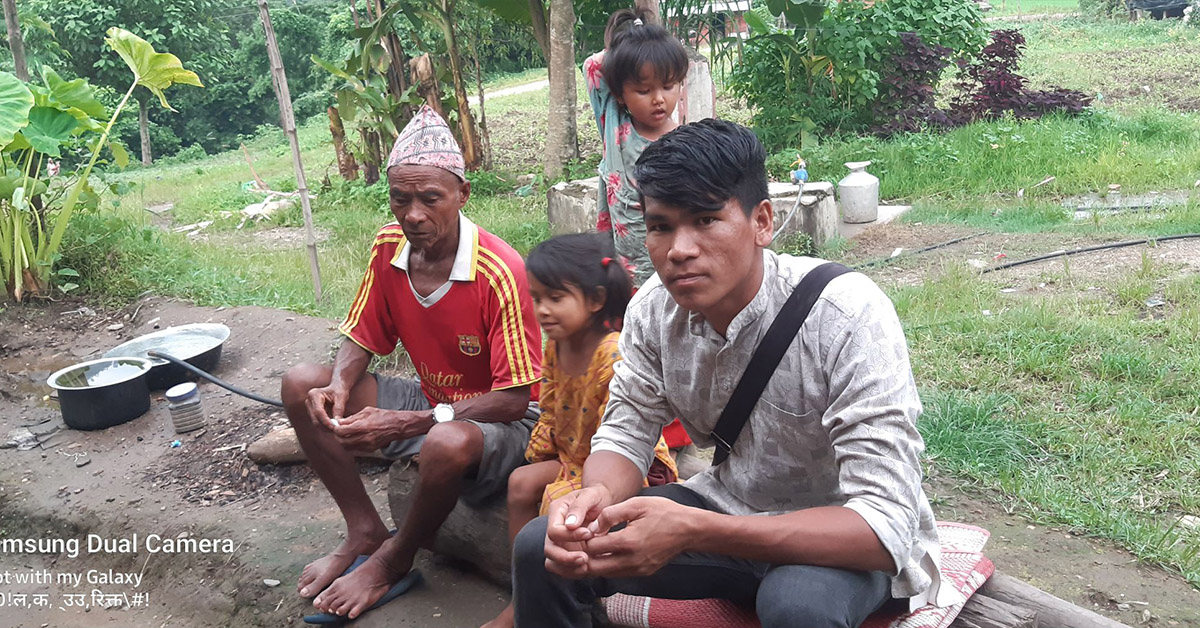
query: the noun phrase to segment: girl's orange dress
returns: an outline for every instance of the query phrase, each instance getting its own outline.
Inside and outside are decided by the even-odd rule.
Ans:
[[[618,349],[618,333],[612,332],[603,339],[597,348],[585,373],[579,376],[571,376],[559,369],[556,342],[549,340],[545,349],[540,394],[541,417],[533,429],[525,459],[532,463],[556,460],[562,465],[557,476],[544,490],[540,511],[544,515],[552,501],[582,487],[583,464],[590,453],[590,443],[601,422],[609,396],[609,383],[613,375],[613,364],[621,359]],[[677,468],[661,435],[655,449],[655,465],[666,467],[668,482],[677,480]]]

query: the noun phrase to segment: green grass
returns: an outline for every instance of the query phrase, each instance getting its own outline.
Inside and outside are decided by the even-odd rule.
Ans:
[[[1200,111],[1200,49],[1200,29],[1189,27],[1176,20],[1144,20],[1134,23],[1077,19],[1033,22],[1019,25],[1029,44],[1021,63],[1021,70],[1034,87],[1059,86],[1080,90],[1098,97],[1095,106],[1128,114],[1151,108],[1188,112]]]
[[[487,92],[522,85],[524,84],[547,79],[547,68],[533,68],[520,72],[499,74],[487,78],[484,83],[485,97]]]
[[[944,134],[923,133],[884,140],[868,137],[856,137],[826,143],[805,152],[812,180],[836,181],[845,175],[844,161],[872,160],[870,171],[881,178],[881,198],[893,201],[958,202],[983,199],[986,204],[1012,203],[1020,189],[1025,189],[1025,199],[1051,199],[1107,189],[1108,184],[1120,184],[1125,194],[1153,190],[1188,189],[1196,182],[1200,160],[1200,115],[1176,113],[1153,109],[1129,116],[1099,111],[1073,118],[1052,116],[1036,121],[1005,120],[969,125]],[[772,174],[782,179],[786,165],[794,156],[794,151],[784,151],[773,163]],[[1048,185],[1032,187],[1050,175],[1056,179]]]
[[[907,330],[916,378],[922,384],[926,410],[920,425],[932,464],[1008,501],[1033,518],[1065,524],[1079,532],[1113,539],[1143,557],[1181,571],[1194,584],[1200,586],[1200,563],[1195,544],[1170,527],[1180,514],[1200,513],[1200,422],[1200,396],[1193,377],[1200,365],[1200,277],[1175,277],[1170,270],[1147,263],[1132,269],[1101,291],[1069,291],[1026,301],[998,293],[995,287],[961,271],[949,271],[920,286],[895,289],[891,293]],[[1152,290],[1168,296],[1170,316],[1155,320],[1145,317],[1143,300]]]
[[[1058,14],[1077,13],[1080,9],[1078,0],[988,0],[993,9],[986,13],[984,17],[1000,17],[1045,14]]]
[[[959,223],[987,230],[1013,233],[1050,232],[1083,237],[1113,237],[1146,238],[1200,232],[1200,193],[1195,193],[1190,201],[1182,205],[1171,206],[1151,212],[1132,212],[1108,214],[1097,213],[1083,220],[1075,220],[1074,209],[1052,202],[1004,203],[998,202],[984,203],[973,201],[957,203],[918,203],[901,220],[910,223]]]
[[[485,105],[493,150],[494,168],[510,173],[542,173],[549,111],[548,88],[524,93],[509,95],[487,100]],[[577,72],[576,77],[577,104],[576,115],[576,125],[580,150],[584,156],[600,154],[599,134],[590,107],[582,74]]]
[[[259,237],[267,229],[286,226],[298,231],[303,223],[298,205],[266,221],[236,230],[242,207],[263,197],[240,191],[246,170],[240,152],[215,156],[190,164],[142,170],[128,175],[135,180],[146,180],[145,187],[126,196],[119,207],[106,212],[81,215],[71,228],[63,250],[63,264],[80,271],[83,290],[114,301],[127,300],[146,290],[196,301],[199,305],[260,305],[333,318],[341,318],[357,290],[374,232],[393,218],[386,208],[386,188],[382,183],[365,189],[360,182],[336,182],[331,189],[319,190],[319,180],[310,173],[315,227],[330,237],[318,246],[325,299],[315,304],[306,252],[297,233],[291,246],[274,246]],[[472,197],[465,211],[471,219],[512,244],[522,254],[549,236],[545,215],[545,195],[540,193],[524,197],[508,194]],[[176,225],[215,220],[199,240],[190,240],[182,234],[169,233],[151,223],[150,214],[139,209],[144,205],[169,201],[178,198],[173,214]],[[273,148],[259,148],[264,157],[255,167],[276,190],[291,166],[285,143],[283,153]],[[321,129],[307,127],[302,135],[312,139]]]

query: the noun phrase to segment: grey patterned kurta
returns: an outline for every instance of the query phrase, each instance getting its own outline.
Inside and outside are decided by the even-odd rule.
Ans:
[[[854,510],[871,526],[900,569],[891,582],[893,597],[910,597],[913,609],[931,601],[941,606],[962,600],[951,586],[939,588],[939,546],[933,513],[924,492],[919,458],[925,446],[915,426],[921,407],[910,367],[905,337],[891,302],[869,278],[857,273],[840,276],[826,288],[768,385],[726,462],[691,478],[686,484],[723,512],[736,515],[784,513],[818,506],[841,505]],[[616,364],[606,415],[592,442],[592,451],[610,451],[626,456],[646,473],[662,426],[678,416],[698,447],[712,446],[711,432],[760,339],[800,279],[823,260],[778,255],[764,250],[764,278],[756,297],[735,317],[723,338],[701,316],[678,307],[656,275],[638,291],[628,309],[620,341],[624,361]]]

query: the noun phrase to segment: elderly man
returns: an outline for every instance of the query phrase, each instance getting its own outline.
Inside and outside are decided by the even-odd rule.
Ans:
[[[634,169],[645,207],[648,252],[658,275],[643,286],[628,308],[607,409],[584,469],[584,488],[551,504],[549,515],[529,523],[518,536],[514,548],[516,626],[523,628],[592,626],[588,610],[594,598],[620,592],[674,599],[726,598],[755,608],[764,627],[851,628],[894,597],[915,605],[953,602],[957,592],[939,585],[937,537],[932,512],[922,489],[919,455],[924,446],[914,424],[921,408],[908,361],[905,337],[890,301],[866,276],[850,273],[835,277],[823,290],[808,283],[798,292],[816,300],[801,330],[764,345],[779,348],[779,365],[748,379],[765,384],[760,396],[730,402],[752,355],[801,281],[824,262],[769,252],[773,223],[761,144],[748,128],[708,119],[673,131],[646,149]],[[714,466],[685,483],[639,491],[661,426],[677,416],[699,444],[725,443]],[[726,404],[743,406],[746,423],[732,432],[717,426]]]
[[[347,525],[346,538],[332,553],[308,565],[299,578],[298,591],[324,612],[356,618],[409,573],[418,547],[429,542],[461,497],[478,502],[505,487],[510,471],[522,462],[531,429],[537,417],[535,384],[540,378],[541,344],[521,257],[506,243],[473,224],[461,212],[470,195],[462,155],[444,120],[424,106],[397,139],[387,163],[390,208],[397,221],[378,231],[360,289],[340,330],[346,336],[331,366],[305,364],[290,369],[283,378],[281,397],[308,461],[338,505]],[[359,478],[352,452],[379,449],[394,460],[419,455],[419,475],[413,507],[395,536],[390,536]],[[386,377],[367,372],[370,356],[389,354],[401,343],[417,369],[419,381]],[[361,554],[371,556],[351,573],[342,575]]]

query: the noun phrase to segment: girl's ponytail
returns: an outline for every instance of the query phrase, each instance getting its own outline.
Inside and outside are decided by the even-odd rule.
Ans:
[[[568,285],[576,286],[589,298],[603,301],[603,307],[593,316],[598,325],[605,324],[613,330],[619,330],[624,313],[632,295],[632,279],[622,260],[617,254],[612,239],[593,233],[582,233],[556,236],[539,244],[531,250],[526,260],[526,269],[540,283],[551,289],[566,290]]]
[[[616,10],[610,17],[606,26],[604,37],[605,48],[610,49],[615,45],[614,41],[618,35],[624,35],[636,26],[651,24],[654,20],[652,13],[643,9],[627,9]]]
[[[627,306],[632,297],[633,288],[630,270],[626,267],[624,259],[620,257],[612,250],[612,256],[602,257],[601,262],[604,272],[605,304],[599,313],[611,329],[620,331]],[[608,241],[609,246],[611,250],[611,241]]]

